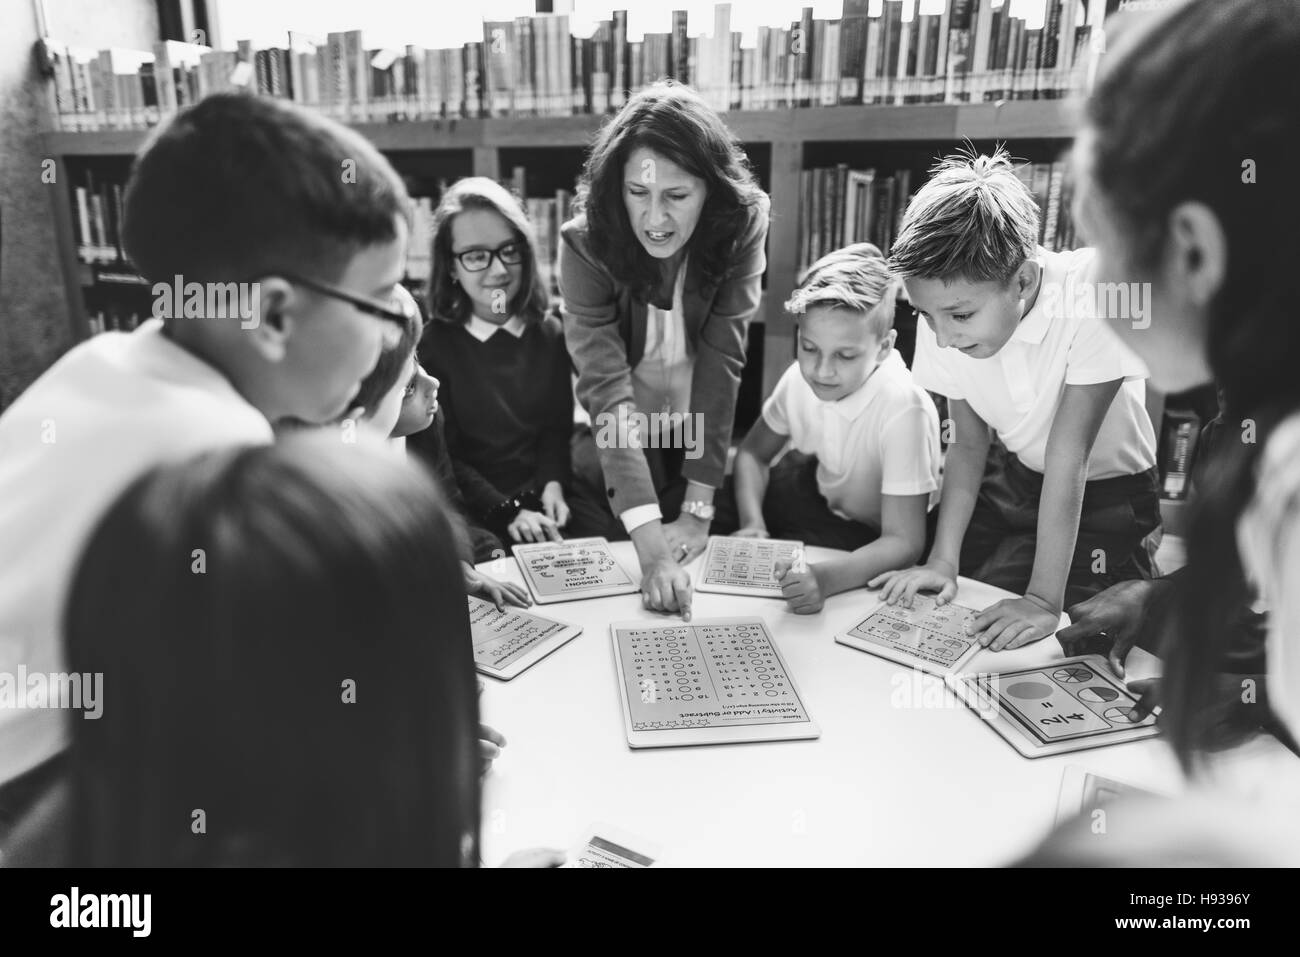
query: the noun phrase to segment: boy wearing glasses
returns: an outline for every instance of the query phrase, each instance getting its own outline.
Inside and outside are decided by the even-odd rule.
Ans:
[[[150,283],[257,283],[258,321],[233,315],[152,319],[132,333],[106,332],[74,347],[27,389],[0,419],[0,537],[5,551],[5,573],[0,579],[0,671],[50,675],[63,671],[60,626],[62,605],[81,547],[105,508],[133,479],[152,467],[229,444],[272,442],[272,423],[285,419],[326,424],[344,413],[384,347],[397,344],[408,309],[392,297],[403,274],[409,226],[409,197],[392,167],[365,139],[338,123],[274,99],[214,94],[154,131],[134,162],[125,195],[123,243],[130,260]],[[70,715],[52,702],[24,702],[18,707],[0,707],[0,835],[55,774]],[[199,551],[185,559],[202,571]]]
[[[549,313],[550,296],[539,265],[533,229],[516,199],[495,181],[473,176],[456,182],[444,195],[434,216],[430,324],[419,350],[421,365],[440,382],[447,448],[473,530],[477,560],[483,561],[512,542],[559,540],[570,515],[565,492],[570,476],[569,443],[573,428],[574,403],[568,355],[559,318]],[[412,436],[408,447],[428,460],[431,435]]]

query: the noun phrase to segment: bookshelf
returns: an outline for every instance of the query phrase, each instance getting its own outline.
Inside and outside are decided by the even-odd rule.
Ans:
[[[795,285],[799,255],[800,172],[813,165],[884,157],[922,172],[931,158],[970,138],[977,146],[1003,140],[1032,159],[1052,159],[1066,147],[1073,130],[1070,100],[1027,100],[990,103],[843,106],[723,112],[726,122],[744,144],[772,202],[766,290],[754,332],[762,330],[762,395],[770,389],[792,357],[792,326],[781,307]],[[432,180],[479,174],[501,180],[516,164],[538,169],[548,188],[557,177],[577,178],[583,152],[607,116],[578,115],[557,117],[452,118],[406,122],[353,124],[385,153],[404,176]],[[130,158],[145,140],[148,130],[48,131],[43,134],[43,151],[55,160],[59,182],[76,183],[79,169],[95,168],[112,177],[124,176]],[[78,260],[74,208],[67,190],[61,190],[58,202],[57,232],[75,339],[91,334],[83,289],[95,285],[90,268]]]

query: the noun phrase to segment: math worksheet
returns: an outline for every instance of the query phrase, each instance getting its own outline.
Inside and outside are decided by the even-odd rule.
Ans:
[[[759,597],[781,597],[781,587],[774,575],[776,563],[782,559],[794,563],[802,557],[803,547],[801,542],[789,540],[735,538],[726,536],[711,536],[703,558],[697,590],[701,592],[723,593]]]
[[[611,624],[628,743],[632,748],[711,744],[818,737],[820,732],[812,720],[768,628],[761,618],[698,619],[688,623],[641,621]]]
[[[480,673],[506,680],[511,679],[581,633],[581,629],[576,626],[546,618],[507,604],[503,611],[498,611],[493,603],[468,595],[470,621],[476,668]]]
[[[614,595],[635,593],[640,586],[615,558],[606,538],[592,537],[556,542],[530,543],[513,546],[513,553],[534,600],[540,604]]]
[[[952,603],[938,604],[934,596],[917,594],[910,609],[899,603],[892,605],[883,604],[845,633],[836,635],[837,642],[937,675],[945,676],[960,670],[980,649],[978,642],[965,631],[976,612],[972,609]]]
[[[1023,756],[1032,757],[1075,751],[1143,739],[1157,734],[1156,721],[1159,709],[1142,716],[1137,708],[1137,699],[1120,683],[1109,676],[1105,659],[1093,654],[1062,659],[1047,666],[997,674],[960,676],[949,680],[950,686]]]

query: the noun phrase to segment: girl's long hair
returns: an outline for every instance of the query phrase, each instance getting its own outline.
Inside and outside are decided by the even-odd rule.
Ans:
[[[1300,329],[1288,280],[1300,258],[1300,188],[1300,87],[1294,75],[1300,43],[1300,4],[1292,0],[1194,0],[1125,35],[1105,56],[1102,73],[1087,105],[1087,122],[1096,136],[1092,170],[1100,193],[1120,218],[1138,265],[1156,271],[1166,240],[1169,213],[1181,202],[1203,202],[1217,216],[1229,249],[1224,280],[1210,310],[1205,344],[1209,364],[1228,401],[1225,422],[1247,435],[1253,419],[1255,443],[1244,442],[1207,468],[1191,518],[1187,567],[1150,620],[1163,623],[1165,726],[1183,768],[1193,769],[1197,754],[1217,743],[1212,704],[1214,679],[1235,624],[1251,599],[1237,546],[1236,525],[1254,490],[1254,465],[1272,427],[1300,407]],[[1248,181],[1246,169],[1254,165],[1258,182]]]
[[[644,300],[661,281],[660,262],[648,254],[634,234],[623,197],[624,168],[630,154],[641,146],[655,152],[705,182],[707,195],[700,218],[687,246],[705,285],[716,285],[724,280],[735,244],[748,223],[752,207],[760,203],[764,194],[755,180],[742,147],[717,114],[691,88],[663,80],[640,90],[599,132],[584,165],[574,202],[574,216],[585,213],[590,247],[617,281],[631,289],[635,296]]]
[[[440,497],[429,475],[384,451],[314,435],[292,437],[272,446],[224,450],[151,471],[125,490],[94,531],[75,576],[66,611],[67,658],[74,673],[102,674],[102,716],[73,719],[71,861],[80,866],[453,866],[477,862],[480,805],[476,683],[462,577]]]

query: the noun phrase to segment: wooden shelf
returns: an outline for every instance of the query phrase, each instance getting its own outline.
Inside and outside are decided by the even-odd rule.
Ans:
[[[980,104],[940,104],[849,106],[726,112],[722,116],[741,141],[748,143],[801,143],[811,141],[886,141],[1012,138],[1070,138],[1073,133],[1073,109],[1069,101],[1039,100]],[[441,150],[516,147],[586,147],[607,116],[578,115],[574,116],[501,118],[457,118],[409,122],[353,124],[383,151]],[[104,130],[87,132],[53,131],[44,134],[47,153],[63,156],[131,155],[143,144],[147,130]]]
[[[799,175],[805,164],[804,144],[823,142],[891,143],[912,141],[951,144],[962,139],[1070,139],[1073,135],[1077,104],[1067,100],[1035,100],[994,103],[843,106],[723,112],[724,120],[742,143],[771,145],[771,176],[769,187],[773,208],[768,243],[767,287],[755,323],[765,340],[763,380],[766,395],[793,358],[793,327],[782,306],[794,287],[798,243]],[[373,122],[352,125],[384,152],[469,151],[474,174],[500,179],[501,149],[586,148],[608,117],[600,114],[547,117],[456,118],[407,122]],[[103,130],[90,132],[52,131],[44,133],[44,150],[62,166],[67,157],[132,156],[150,133],[146,130]],[[75,277],[77,273],[69,198],[60,192],[64,270],[74,308],[74,329],[84,336],[86,321]]]

